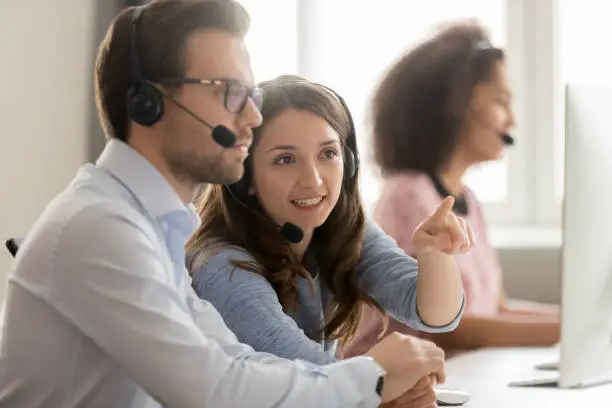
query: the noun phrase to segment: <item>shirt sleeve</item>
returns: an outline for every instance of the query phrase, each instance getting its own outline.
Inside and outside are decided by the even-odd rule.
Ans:
[[[434,333],[454,330],[458,326],[465,304],[465,296],[459,314],[448,325],[436,327],[427,325],[417,313],[416,291],[418,271],[418,265],[415,259],[408,255],[377,225],[372,220],[367,220],[363,246],[359,263],[354,270],[361,288],[373,298],[389,315],[414,329]]]
[[[171,274],[167,270],[162,247],[152,238],[147,226],[137,222],[133,215],[106,209],[101,206],[92,206],[84,209],[70,220],[52,244],[56,247],[46,277],[52,287],[44,296],[46,301],[107,353],[146,391],[164,406],[181,408],[212,407],[375,407],[381,402],[375,391],[376,381],[384,372],[378,364],[367,358],[349,360],[324,367],[314,366],[305,362],[282,359],[268,354],[253,352],[251,348],[238,343],[213,307],[204,304],[198,309],[190,310],[190,300],[173,286]]]
[[[328,364],[334,361],[333,357],[324,351],[321,345],[310,339],[291,317],[283,311],[277,295],[270,283],[262,275],[234,266],[233,261],[254,261],[251,255],[239,248],[229,247],[212,257],[195,271],[193,285],[199,297],[211,303],[221,316],[231,331],[236,334],[239,341],[251,345],[255,350],[269,353],[289,359],[300,359],[319,364]]]

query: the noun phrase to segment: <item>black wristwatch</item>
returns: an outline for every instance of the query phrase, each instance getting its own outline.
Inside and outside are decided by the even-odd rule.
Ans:
[[[380,376],[377,382],[375,390],[378,395],[382,398],[382,394],[384,385],[384,376]]]

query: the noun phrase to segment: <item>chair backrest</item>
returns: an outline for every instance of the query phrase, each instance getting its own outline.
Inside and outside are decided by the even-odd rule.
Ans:
[[[13,257],[15,257],[21,244],[23,240],[23,238],[10,238],[5,241],[5,245],[6,247]]]

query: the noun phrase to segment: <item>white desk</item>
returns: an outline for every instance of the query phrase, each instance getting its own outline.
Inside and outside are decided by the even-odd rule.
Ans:
[[[471,394],[471,398],[466,407],[477,408],[580,408],[612,407],[612,384],[582,389],[561,389],[549,387],[509,387],[508,382],[541,378],[556,378],[557,371],[542,371],[534,369],[536,364],[558,360],[558,353],[557,349],[527,348],[516,349],[487,349],[466,353],[449,359],[447,365],[447,380],[444,388],[464,390]]]

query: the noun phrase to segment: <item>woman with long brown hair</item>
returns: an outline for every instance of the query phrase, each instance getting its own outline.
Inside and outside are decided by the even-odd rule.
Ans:
[[[203,223],[187,245],[189,264],[196,292],[215,307],[241,342],[249,344],[257,350],[289,358],[297,358],[319,364],[328,364],[336,359],[336,340],[349,338],[357,329],[362,301],[391,314],[415,329],[433,332],[452,330],[459,322],[464,296],[453,255],[471,248],[471,229],[450,211],[454,201],[450,197],[415,231],[414,242],[419,249],[418,262],[404,254],[386,234],[364,216],[357,180],[359,164],[354,127],[349,112],[340,97],[328,88],[294,76],[283,76],[259,85],[264,91],[264,100],[261,110],[264,125],[256,129],[243,181],[233,186],[207,186],[197,205]],[[287,221],[299,227],[303,235],[291,242],[278,229]]]

